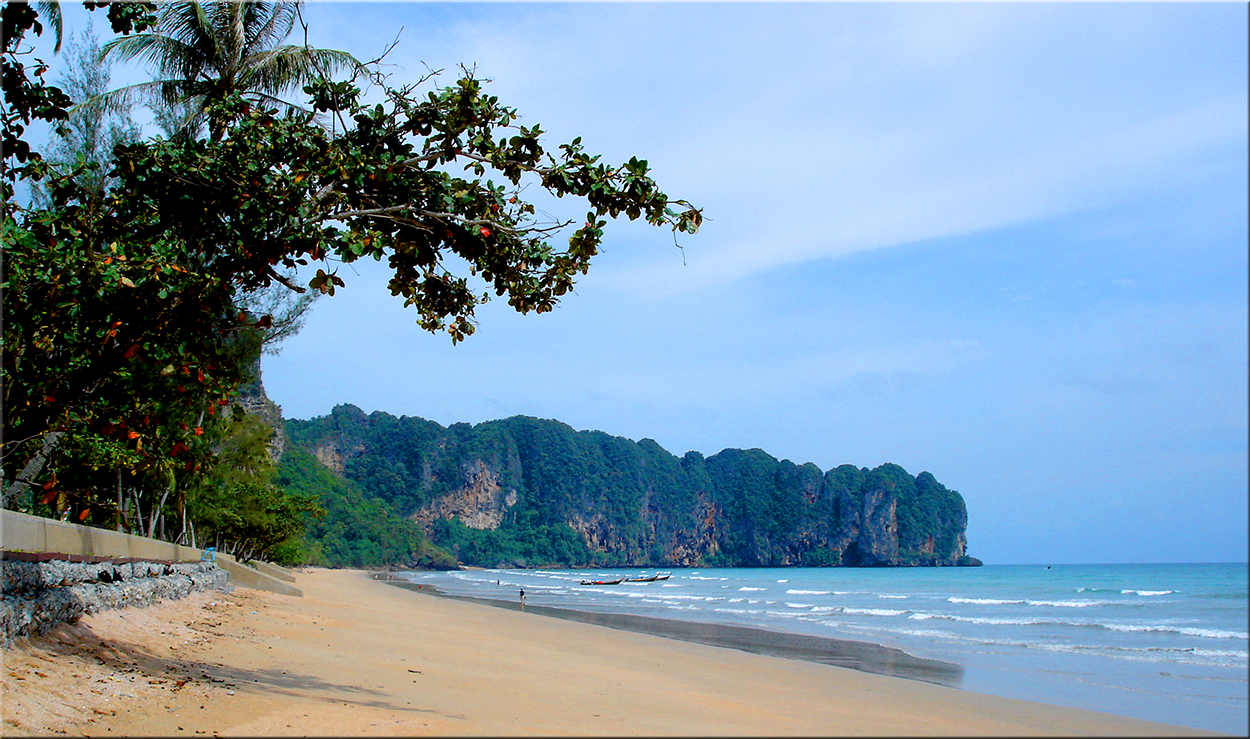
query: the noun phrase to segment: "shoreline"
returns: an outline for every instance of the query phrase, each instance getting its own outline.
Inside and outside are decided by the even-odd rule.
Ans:
[[[1184,727],[983,694],[940,685],[801,660],[779,658],[532,613],[384,586],[362,570],[314,570],[295,573],[303,598],[236,587],[232,594],[204,593],[143,608],[96,613],[4,650],[3,705],[5,736],[63,734],[98,736],[446,736],[454,735],[677,736],[1174,736],[1219,735]]]
[[[963,665],[918,657],[899,649],[869,642],[781,632],[742,626],[684,621],[647,616],[580,610],[549,606],[527,605],[524,612],[680,641],[732,649],[764,656],[802,661],[935,684],[958,689],[962,688]],[[375,581],[415,592],[516,611],[521,611],[519,603],[508,600],[449,594],[434,586],[398,580],[383,580],[374,576]]]

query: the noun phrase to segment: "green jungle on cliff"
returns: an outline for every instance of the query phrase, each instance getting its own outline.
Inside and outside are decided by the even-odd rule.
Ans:
[[[333,566],[518,567],[603,566],[940,566],[980,564],[966,554],[966,511],[963,499],[924,471],[915,477],[893,463],[870,469],[843,465],[823,473],[816,465],[780,461],[761,450],[728,449],[707,458],[695,451],[678,458],[649,438],[637,442],[598,431],[576,431],[562,422],[519,416],[472,425],[459,423],[446,427],[424,419],[377,412],[367,415],[353,405],[339,405],[328,416],[285,422],[289,442],[276,470],[275,483],[289,492],[317,497],[327,514],[308,519],[304,557],[311,563]]]

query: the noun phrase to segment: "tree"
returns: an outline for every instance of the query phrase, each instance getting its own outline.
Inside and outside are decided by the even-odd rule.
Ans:
[[[64,134],[52,140],[47,158],[51,166],[75,178],[83,190],[98,197],[103,194],[112,161],[112,152],[115,146],[140,140],[140,129],[131,118],[129,107],[106,111],[102,108],[82,109],[70,115],[64,125]],[[102,58],[100,42],[94,31],[89,28],[68,44],[69,62],[60,87],[73,100],[86,100],[109,91],[111,75],[110,64]],[[36,196],[47,205],[47,194],[36,188]]]
[[[297,3],[248,2],[230,1],[214,2],[172,2],[162,6],[155,30],[114,40],[104,47],[102,58],[139,59],[153,67],[158,79],[126,87],[97,98],[100,103],[123,105],[137,97],[183,107],[182,129],[193,130],[207,117],[211,107],[237,94],[254,103],[283,106],[292,111],[304,109],[278,96],[341,70],[359,70],[360,62],[346,52],[280,44],[292,31],[298,15]],[[215,141],[224,134],[224,120],[209,123]]]
[[[248,295],[277,284],[303,292],[286,271],[319,263],[306,286],[327,295],[344,286],[336,266],[365,256],[387,260],[394,273],[389,290],[404,297],[426,330],[448,332],[455,343],[474,332],[473,309],[490,298],[487,287],[521,313],[550,311],[598,251],[607,217],[627,216],[693,234],[701,222],[701,212],[660,192],[642,159],[611,167],[585,151],[579,138],[549,154],[539,126],[518,126],[518,113],[482,91],[482,83],[467,72],[452,86],[418,93],[428,79],[397,89],[375,76],[386,102],[366,107],[354,82],[316,78],[304,87],[312,108],[337,120],[334,130],[265,104],[269,94],[252,95],[237,88],[217,97],[199,85],[215,134],[209,139],[152,140],[116,147],[112,186],[94,207],[84,207],[91,197],[73,178],[51,171],[22,138],[31,117],[62,121],[71,102],[60,91],[27,77],[18,53],[21,36],[38,22],[28,6],[5,5],[5,87],[5,156],[15,178],[48,179],[51,204],[43,209],[5,204],[4,345],[5,480],[18,468],[25,482],[44,486],[41,500],[63,514],[62,493],[74,493],[74,515],[107,514],[113,501],[85,482],[75,491],[64,490],[50,472],[25,472],[58,433],[76,435],[113,461],[146,469],[160,481],[204,473],[212,456],[204,425],[246,379],[258,343],[275,318],[246,311]],[[591,208],[585,218],[538,222],[522,191],[534,183],[556,195],[583,198]],[[108,5],[115,31],[143,30],[153,6]],[[469,274],[453,275],[448,263],[464,263]],[[548,241],[567,233],[567,246],[557,248]]]

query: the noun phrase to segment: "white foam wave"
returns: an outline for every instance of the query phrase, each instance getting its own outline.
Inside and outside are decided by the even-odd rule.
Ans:
[[[1070,608],[1083,608],[1111,604],[1111,601],[1097,600],[1061,600],[1057,601],[1041,600],[1027,600],[1026,603],[1031,606],[1055,607]]]
[[[815,607],[815,604],[803,603],[796,603],[786,602],[787,607],[799,609],[810,609]]]
[[[842,613],[857,615],[886,616],[897,616],[907,613],[907,610],[885,609],[861,608],[851,608],[847,607],[842,609]]]
[[[752,587],[746,586],[738,588],[739,592],[753,592],[764,591],[767,589],[765,588]]]
[[[912,596],[905,595],[884,594],[879,594],[878,598],[887,599],[908,599]]]
[[[1111,631],[1135,633],[1142,632],[1156,632],[1173,633],[1204,638],[1219,639],[1238,639],[1243,640],[1250,639],[1250,633],[1242,631],[1235,631],[1219,629],[1209,629],[1152,624],[1132,624],[1115,623],[1111,624],[1097,624]]]
[[[1025,600],[1014,600],[986,598],[975,598],[951,597],[946,600],[952,603],[976,604],[985,605],[1022,604]]]
[[[924,612],[914,612],[908,618],[915,620],[925,620],[938,619],[985,625],[1015,625],[1022,626],[1047,625],[1105,629],[1111,631],[1131,633],[1156,632],[1178,634],[1203,638],[1220,639],[1249,639],[1250,635],[1246,632],[1220,629],[1209,629],[1159,624],[1104,622],[1036,617],[970,617],[944,613]]]
[[[785,593],[795,595],[829,595],[833,591],[815,590],[793,589],[788,589]]]
[[[1176,591],[1170,590],[1155,591],[1143,590],[1120,590],[1121,594],[1134,594],[1147,597],[1154,596],[1159,596],[1172,594]]]

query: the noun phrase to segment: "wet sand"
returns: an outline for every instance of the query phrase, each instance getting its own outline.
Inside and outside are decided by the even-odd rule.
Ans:
[[[591,612],[527,604],[526,612],[611,628],[774,657],[812,662],[872,673],[928,682],[956,688],[961,686],[963,669],[960,665],[918,657],[895,648],[865,642],[807,635],[782,633],[761,629],[718,624],[696,623],[634,615]],[[402,588],[512,610],[520,610],[519,602],[448,594],[434,587],[395,580],[383,580],[379,581]]]
[[[1203,733],[1193,729],[973,693],[936,684],[795,659],[784,659],[560,618],[415,593],[376,582],[363,572],[315,570],[296,575],[303,599],[237,588],[233,594],[207,593],[142,609],[101,613],[5,649],[0,702],[4,735],[168,736],[663,735],[774,735],[1189,736]]]

